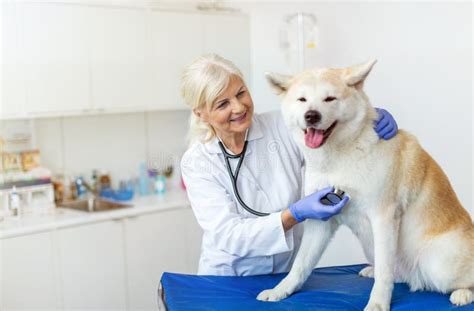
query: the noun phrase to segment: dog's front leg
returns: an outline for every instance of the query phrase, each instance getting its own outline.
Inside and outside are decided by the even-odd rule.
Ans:
[[[390,306],[394,280],[394,267],[398,237],[399,219],[395,217],[396,205],[392,204],[379,209],[370,216],[373,233],[374,245],[374,285],[372,289],[369,301],[364,311],[381,311],[390,310]]]
[[[327,246],[330,240],[338,226],[336,221],[333,219],[328,221],[310,220],[306,220],[304,224],[304,231],[301,244],[291,269],[289,273],[274,289],[262,291],[257,297],[258,300],[267,301],[278,301],[287,297],[296,291],[300,289],[316,265]]]

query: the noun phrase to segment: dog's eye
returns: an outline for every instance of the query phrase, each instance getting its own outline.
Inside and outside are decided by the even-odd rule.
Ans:
[[[305,97],[301,97],[297,99],[299,100],[298,101],[302,102],[306,102],[306,98]]]
[[[325,102],[329,102],[333,101],[337,99],[336,97],[329,96],[325,98],[324,101]]]

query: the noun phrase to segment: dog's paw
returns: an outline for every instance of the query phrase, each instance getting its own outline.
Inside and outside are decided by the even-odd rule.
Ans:
[[[460,289],[453,291],[450,296],[450,299],[451,303],[457,306],[462,306],[468,304],[469,304],[474,301],[474,296],[472,291],[468,289]]]
[[[364,311],[389,311],[390,309],[390,305],[388,305],[380,303],[375,303],[369,302],[369,303],[364,309]]]
[[[371,266],[367,266],[359,272],[359,276],[369,278],[373,278],[374,276],[374,268]]]
[[[268,290],[261,291],[257,297],[257,300],[264,301],[268,301],[273,302],[278,301],[287,297],[289,295],[275,289],[268,289]]]

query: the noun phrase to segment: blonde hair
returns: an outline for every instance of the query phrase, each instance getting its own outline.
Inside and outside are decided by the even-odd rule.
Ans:
[[[241,71],[230,61],[216,54],[205,54],[194,60],[183,72],[181,84],[181,90],[182,96],[185,102],[192,110],[197,109],[206,109],[210,111],[212,104],[219,95],[227,88],[231,76],[235,75],[244,81]],[[189,126],[190,124],[187,140],[190,145],[196,141],[207,142],[216,136],[214,129],[207,123],[197,116],[192,112],[190,117]]]

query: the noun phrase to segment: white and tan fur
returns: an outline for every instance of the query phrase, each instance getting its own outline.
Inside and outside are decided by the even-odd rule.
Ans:
[[[351,198],[341,213],[327,221],[305,220],[302,243],[290,272],[274,289],[262,291],[256,299],[266,301],[278,301],[299,290],[317,263],[334,233],[340,225],[347,225],[361,242],[366,256],[371,265],[358,273],[364,277],[374,277],[375,281],[366,310],[389,310],[394,282],[406,282],[412,290],[430,290],[451,294],[450,299],[454,305],[464,305],[473,302],[474,272],[474,225],[469,215],[461,205],[443,171],[411,134],[402,130],[393,138],[387,141],[379,139],[372,126],[377,114],[363,91],[363,83],[376,61],[341,69],[319,69],[309,70],[293,77],[271,74],[266,74],[271,86],[283,97],[282,108],[285,121],[305,156],[305,193],[309,194],[328,185],[343,189]],[[326,129],[337,119],[337,124],[332,133],[320,148],[307,148],[304,141],[305,111],[316,110],[321,113],[320,129]],[[335,101],[323,102],[327,96],[337,97]],[[306,98],[306,102],[297,101],[302,97]]]

